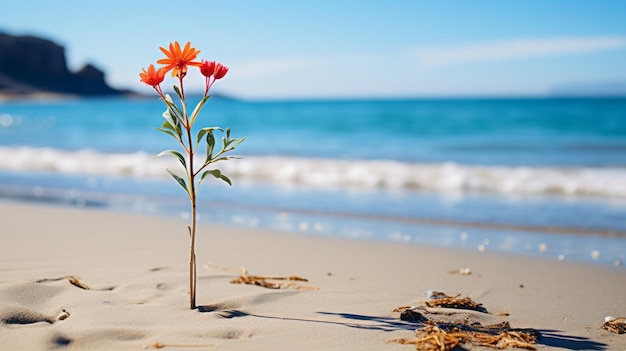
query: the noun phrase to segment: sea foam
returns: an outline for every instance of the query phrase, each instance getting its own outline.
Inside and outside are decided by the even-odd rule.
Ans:
[[[468,165],[453,163],[412,163],[387,160],[361,160],[306,158],[274,156],[255,156],[216,164],[225,173],[234,180],[254,182],[262,182],[290,186],[318,187],[322,188],[383,189],[397,190],[416,189],[443,192],[487,192],[507,194],[548,194],[572,196],[590,196],[626,198],[626,167],[536,167]],[[181,174],[180,165],[172,158],[154,159],[154,155],[145,152],[125,153],[104,153],[88,150],[71,151],[48,148],[20,147],[0,147],[0,169],[15,171],[39,171],[75,174],[161,178],[169,177],[165,169],[170,169]]]

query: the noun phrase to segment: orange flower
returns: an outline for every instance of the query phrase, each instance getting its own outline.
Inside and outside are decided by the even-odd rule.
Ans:
[[[144,83],[153,87],[157,87],[164,80],[165,74],[167,71],[163,68],[156,70],[154,65],[150,64],[147,71],[144,69],[139,73],[140,81]]]
[[[194,62],[194,60],[201,51],[191,47],[190,46],[190,42],[187,42],[182,52],[179,43],[177,41],[169,44],[169,51],[161,46],[160,50],[168,57],[157,61],[158,64],[163,64],[166,71],[172,70],[172,76],[183,78],[187,72],[187,66],[200,66],[202,62]]]

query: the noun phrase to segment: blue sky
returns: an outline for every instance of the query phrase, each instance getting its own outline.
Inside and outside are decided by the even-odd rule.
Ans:
[[[226,78],[215,85],[215,90],[245,98],[257,99],[278,98],[542,95],[559,86],[574,84],[617,84],[626,87],[626,1],[530,0],[440,1],[397,0],[237,1],[189,1],[181,2],[152,0],[104,1],[85,1],[12,0],[3,3],[0,30],[13,34],[35,34],[51,39],[65,46],[70,68],[76,70],[89,61],[105,71],[110,85],[147,92],[151,89],[138,82],[138,72],[163,56],[158,49],[172,41],[189,42],[201,51],[200,58],[219,61],[232,68]],[[202,78],[190,75],[187,81],[189,88],[201,86]]]

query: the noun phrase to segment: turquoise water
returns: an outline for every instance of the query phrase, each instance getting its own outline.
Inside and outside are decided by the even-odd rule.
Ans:
[[[248,137],[238,150],[243,159],[223,164],[222,169],[236,184],[231,189],[219,183],[206,184],[201,191],[201,215],[204,220],[244,226],[278,229],[298,233],[457,246],[613,264],[626,259],[626,99],[460,99],[353,101],[272,101],[256,102],[215,99],[208,102],[197,123],[202,126],[231,127],[234,137]],[[153,160],[154,153],[177,146],[169,137],[155,130],[162,120],[163,105],[157,99],[92,99],[56,101],[0,103],[0,199],[47,202],[75,206],[92,206],[185,217],[188,208],[184,195],[163,169],[177,166],[165,159]]]

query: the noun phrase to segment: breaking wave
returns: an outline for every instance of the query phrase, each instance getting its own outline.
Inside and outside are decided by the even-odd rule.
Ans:
[[[328,188],[377,189],[403,190],[414,189],[444,192],[488,192],[506,194],[550,194],[570,196],[589,196],[626,198],[626,167],[534,167],[465,165],[454,163],[411,163],[388,160],[352,160],[265,156],[248,158],[218,164],[219,168],[233,180],[270,183],[291,186],[302,186]],[[0,147],[0,169],[14,171],[42,171],[62,173],[161,178],[169,177],[165,168],[176,170],[179,165],[171,158],[154,159],[154,155],[144,152],[127,153],[123,154],[105,153],[87,150],[71,151],[48,148],[18,147]]]

